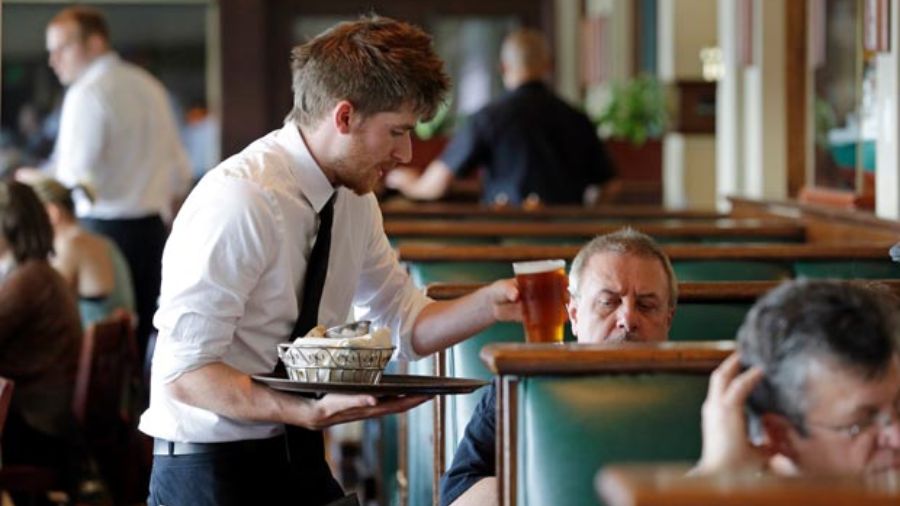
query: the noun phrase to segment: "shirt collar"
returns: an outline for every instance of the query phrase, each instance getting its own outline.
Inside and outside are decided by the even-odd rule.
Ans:
[[[299,184],[301,191],[318,214],[336,191],[310,152],[298,128],[293,122],[287,121],[281,129],[277,132],[276,137],[278,143],[289,155],[291,159],[291,169]]]
[[[76,85],[79,82],[86,82],[101,74],[120,61],[118,54],[113,51],[109,51],[94,59],[83,72],[76,81]]]

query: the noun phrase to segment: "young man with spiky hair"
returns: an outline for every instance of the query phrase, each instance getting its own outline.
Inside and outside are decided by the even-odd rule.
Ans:
[[[390,327],[401,357],[416,359],[452,345],[501,319],[521,319],[514,281],[500,280],[460,300],[433,302],[417,290],[397,262],[383,230],[380,212],[372,191],[383,172],[411,158],[411,132],[417,120],[431,116],[448,89],[448,79],[427,35],[416,27],[386,18],[369,17],[336,25],[293,51],[294,107],[281,129],[262,137],[206,175],[186,201],[176,220],[164,254],[161,304],[154,321],[160,332],[153,363],[150,407],[142,417],[141,429],[155,438],[149,504],[237,505],[244,504],[328,504],[344,495],[325,462],[320,429],[335,424],[404,411],[428,399],[422,395],[380,399],[365,395],[327,395],[317,400],[277,392],[252,381],[250,375],[270,373],[277,365],[276,346],[320,323],[327,327],[344,323],[348,315],[372,321],[375,327]]]

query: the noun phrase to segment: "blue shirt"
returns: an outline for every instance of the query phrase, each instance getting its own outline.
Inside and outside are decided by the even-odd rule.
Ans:
[[[448,506],[477,482],[484,478],[494,476],[496,472],[495,458],[496,454],[496,388],[492,382],[476,408],[471,419],[466,427],[463,438],[458,447],[451,466],[441,479],[440,484],[440,506]]]
[[[440,158],[457,176],[463,176],[482,165],[486,170],[483,180],[484,186],[482,200],[490,205],[503,193],[510,204],[517,205],[534,193],[545,204],[582,204],[585,187],[592,185],[599,185],[614,177],[613,166],[590,120],[582,113],[566,103],[540,82],[529,82],[505,94],[473,115],[454,136]]]

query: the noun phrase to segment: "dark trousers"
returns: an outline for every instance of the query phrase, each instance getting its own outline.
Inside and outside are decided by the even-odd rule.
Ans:
[[[187,505],[210,506],[236,506],[269,504],[315,506],[325,505],[344,497],[344,492],[333,477],[324,458],[324,446],[321,432],[292,428],[287,436],[265,439],[208,444],[210,451],[184,455],[154,455],[147,506],[176,506]]]
[[[153,330],[152,319],[156,309],[160,291],[161,277],[161,261],[167,235],[166,227],[158,214],[146,217],[126,219],[107,219],[85,218],[81,219],[82,226],[90,231],[107,236],[119,247],[128,264],[134,285],[136,308],[139,320],[136,335],[139,347],[140,357],[144,358],[148,339]]]

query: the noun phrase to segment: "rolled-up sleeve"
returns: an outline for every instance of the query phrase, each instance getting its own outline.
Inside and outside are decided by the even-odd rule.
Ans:
[[[423,308],[433,301],[416,287],[404,269],[400,266],[384,232],[382,218],[376,202],[373,197],[370,201],[372,207],[371,214],[373,221],[358,286],[354,298],[355,316],[357,320],[362,319],[372,320],[377,327],[388,326],[392,329],[394,343],[398,347],[400,358],[414,361],[422,358],[413,351],[411,340],[416,319]]]
[[[160,332],[152,371],[166,382],[172,382],[184,373],[221,360],[233,342],[238,321],[244,314],[247,301],[262,274],[273,261],[279,239],[277,206],[264,192],[244,180],[225,177],[204,180],[191,195],[177,217],[163,256],[163,278],[160,303],[154,322]]]

